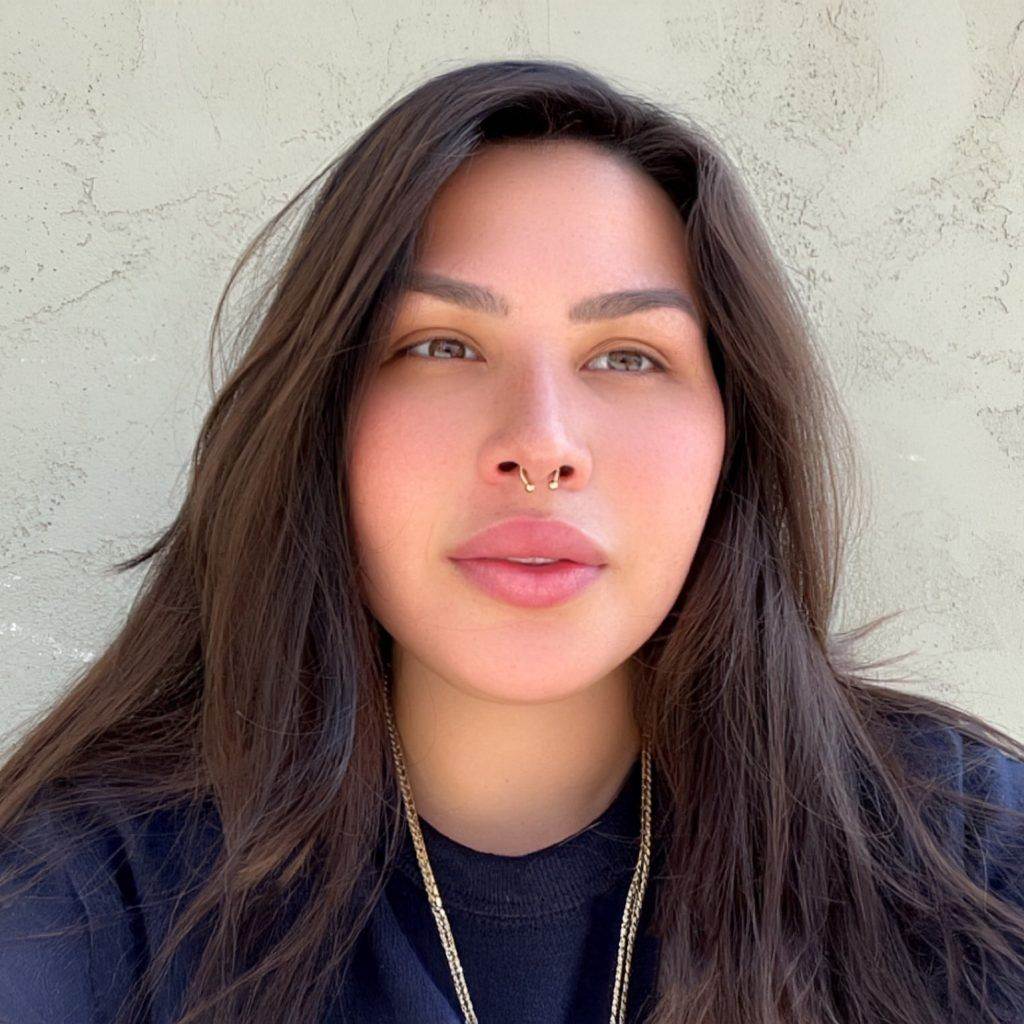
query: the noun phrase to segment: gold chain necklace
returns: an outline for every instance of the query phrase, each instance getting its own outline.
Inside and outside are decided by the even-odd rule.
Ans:
[[[626,998],[635,937],[648,880],[651,851],[651,772],[649,747],[644,741],[641,752],[642,772],[641,844],[638,860],[628,892],[621,925],[610,1024],[626,1024]],[[389,691],[386,698],[386,716],[392,750],[406,813],[419,866],[466,1024],[478,1024],[441,896],[429,862],[405,767],[405,763],[392,711]]]

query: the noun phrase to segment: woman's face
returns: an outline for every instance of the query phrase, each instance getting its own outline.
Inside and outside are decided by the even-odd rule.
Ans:
[[[693,298],[683,222],[666,194],[645,175],[584,141],[492,145],[461,166],[434,199],[422,234],[416,269],[487,289],[499,298],[474,309],[423,290],[403,294],[381,364],[355,424],[349,479],[351,512],[366,598],[374,615],[395,640],[395,657],[471,693],[508,703],[565,698],[626,669],[627,661],[661,623],[681,590],[702,531],[722,463],[725,437],[724,412],[702,326],[694,314],[673,305],[636,310],[606,309],[596,320],[569,313],[581,301],[619,290],[671,289]],[[487,524],[519,514],[558,518],[580,527],[603,547],[606,561],[583,590],[553,603],[526,608],[481,589],[449,556],[455,548]],[[529,494],[519,478],[520,465],[537,487]],[[563,468],[557,490],[547,488],[549,474]]]

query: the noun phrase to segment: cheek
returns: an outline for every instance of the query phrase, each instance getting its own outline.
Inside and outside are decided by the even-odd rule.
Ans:
[[[627,433],[633,442],[627,447],[615,440],[616,450],[607,455],[606,476],[613,486],[607,500],[616,510],[617,525],[630,553],[630,581],[638,607],[646,607],[658,621],[672,606],[684,582],[704,528],[724,456],[725,434],[724,412],[717,394],[705,394],[696,402],[653,404],[640,435],[635,429]],[[624,497],[621,501],[614,500],[617,493]]]
[[[456,466],[465,461],[457,449],[459,431],[445,411],[435,403],[414,402],[398,396],[383,386],[369,394],[354,429],[348,479],[349,511],[363,580],[372,609],[383,622],[387,615],[387,606],[401,592],[403,577],[412,581],[421,575],[429,560],[437,558],[435,528],[444,525],[444,509],[451,506],[451,482]]]

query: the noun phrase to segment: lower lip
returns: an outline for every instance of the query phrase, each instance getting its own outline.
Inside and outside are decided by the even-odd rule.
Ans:
[[[553,563],[534,565],[510,562],[499,559],[471,558],[472,559],[451,559],[465,575],[483,591],[500,600],[522,607],[545,607],[565,601],[583,590],[596,580],[603,567],[562,560]]]

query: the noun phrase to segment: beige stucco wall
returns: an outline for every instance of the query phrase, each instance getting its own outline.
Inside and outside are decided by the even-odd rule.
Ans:
[[[924,689],[956,700],[1024,738],[1024,188],[1024,9],[1017,0],[775,0],[454,2],[118,2],[7,0],[0,8],[0,182],[0,384],[4,495],[0,515],[0,729],[8,728],[55,695],[115,632],[140,576],[105,577],[105,568],[145,546],[176,510],[197,425],[208,402],[204,345],[213,305],[236,255],[260,224],[385,105],[425,77],[455,64],[506,56],[570,57],[696,117],[718,132],[745,173],[827,348],[859,436],[871,488],[871,523],[851,564],[840,624],[903,606],[909,611],[882,633],[875,652],[919,651],[905,667],[925,678]]]

